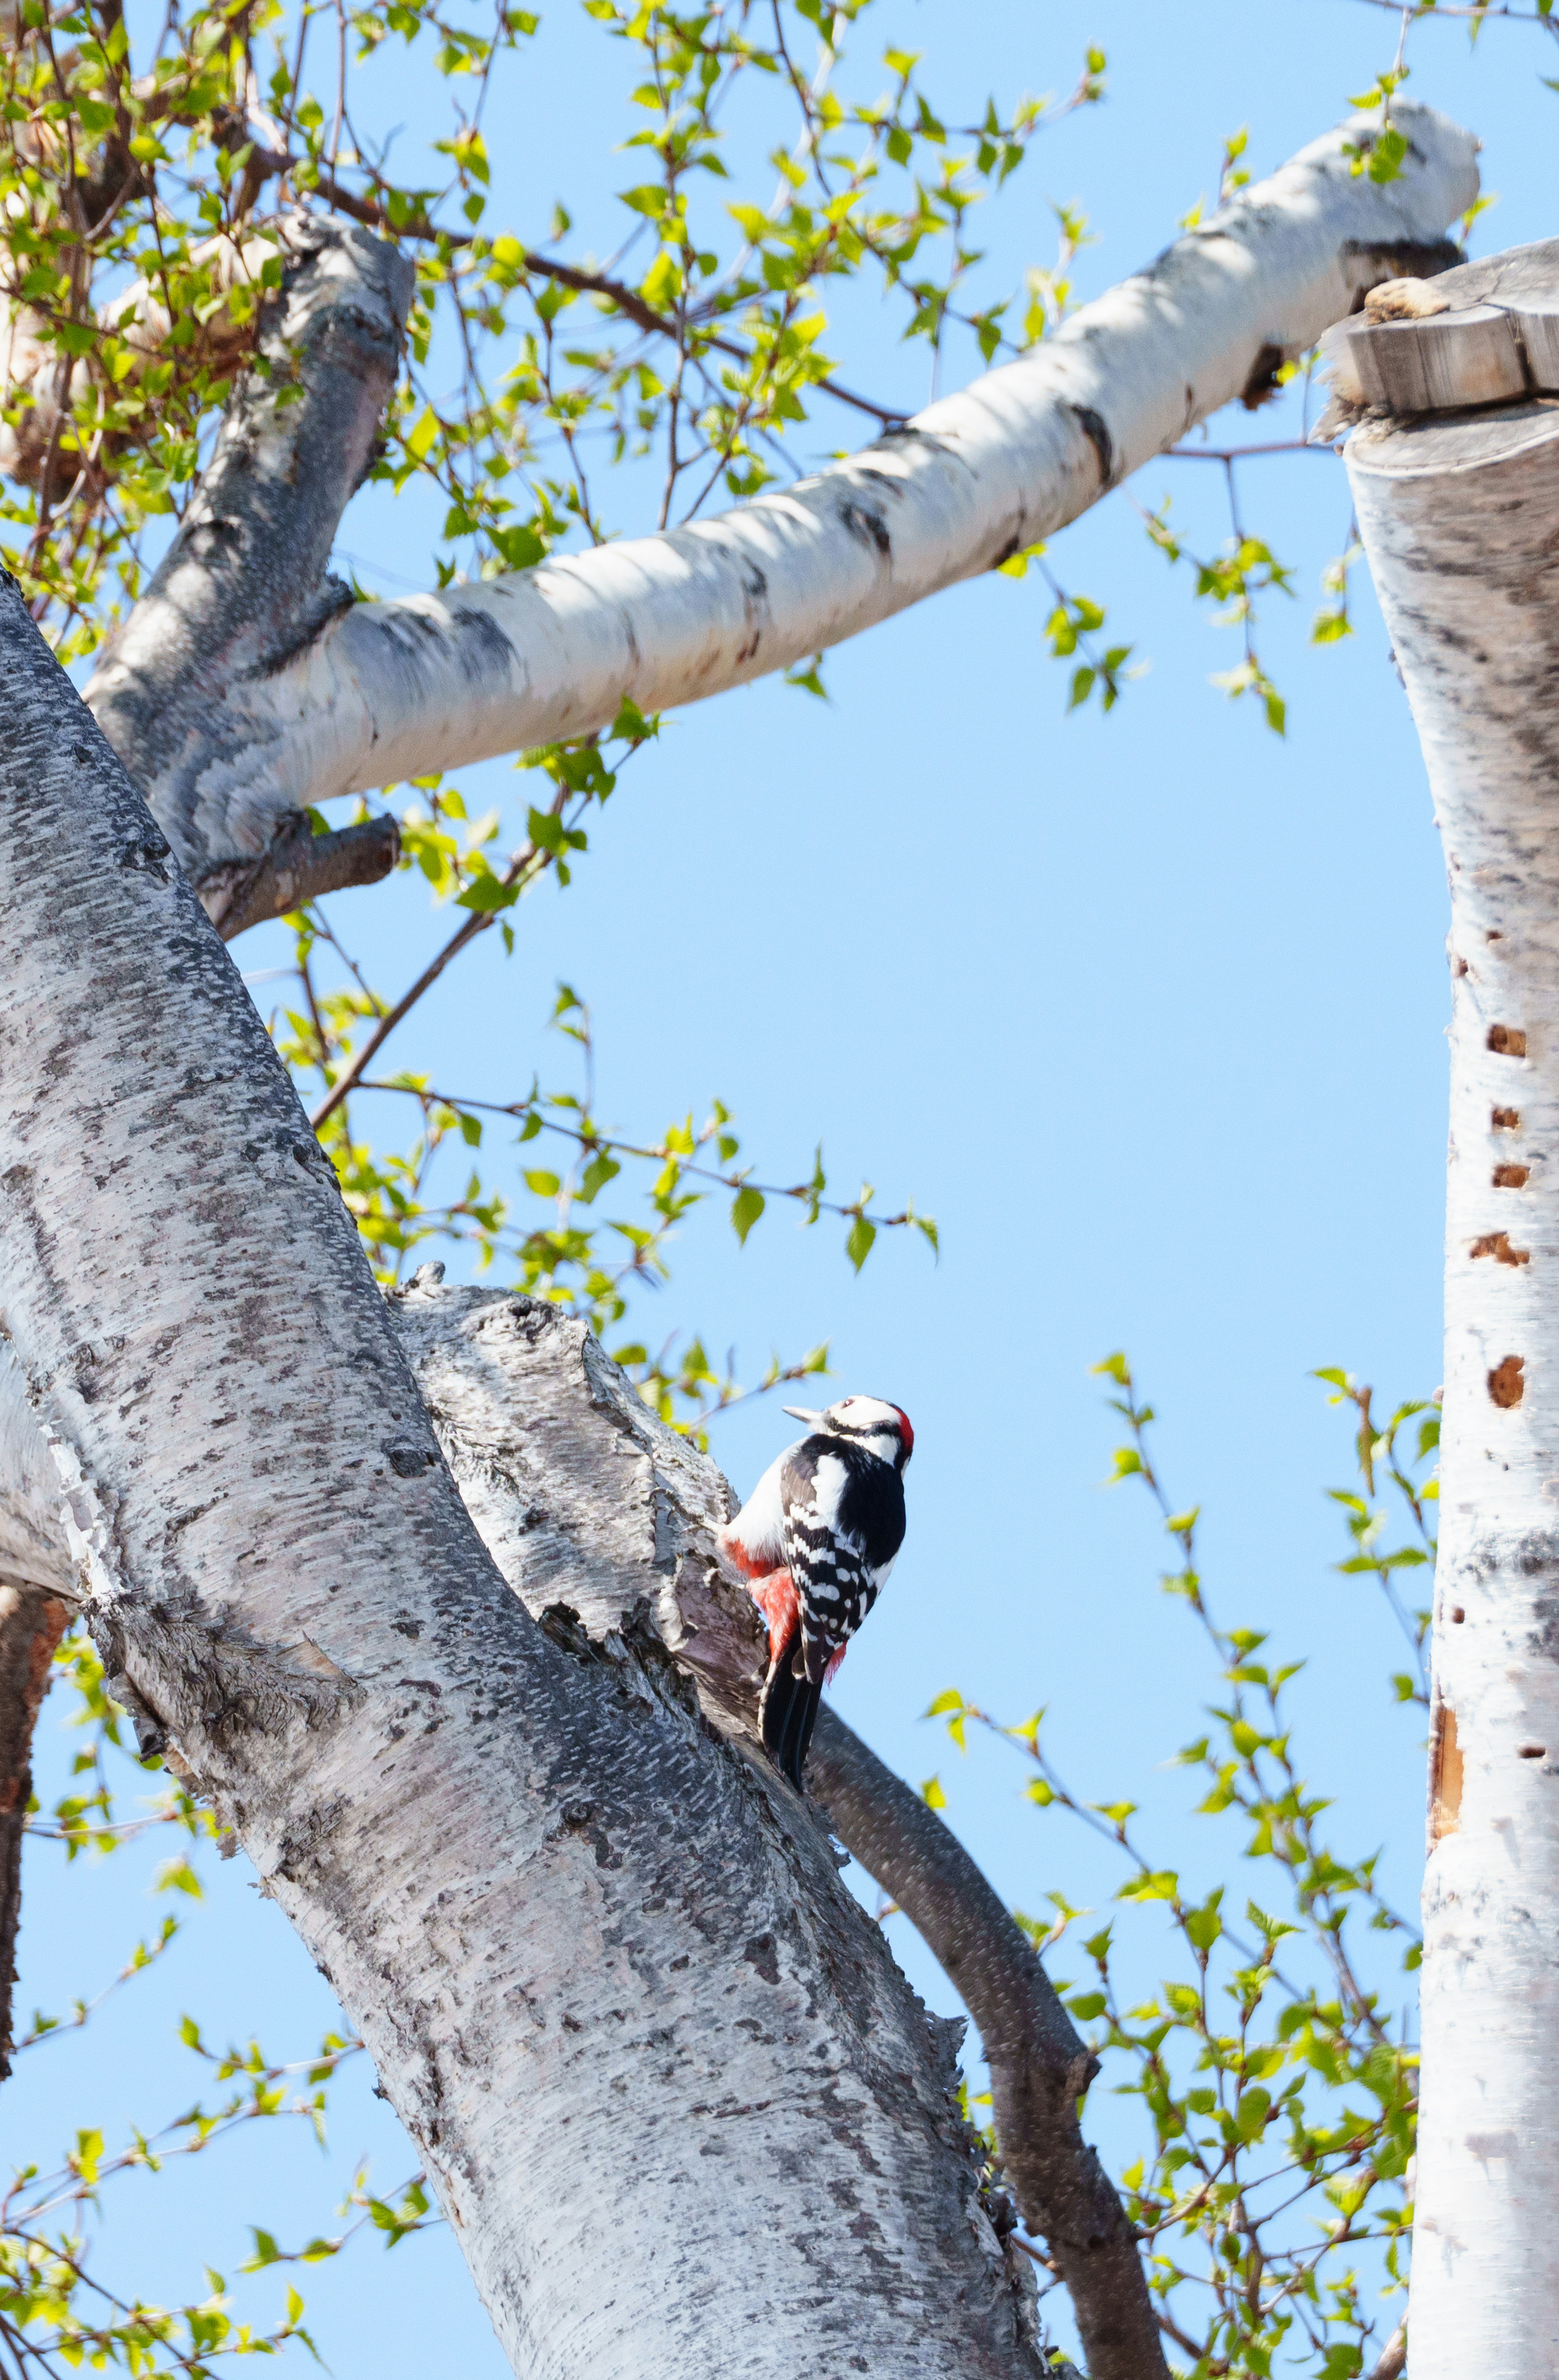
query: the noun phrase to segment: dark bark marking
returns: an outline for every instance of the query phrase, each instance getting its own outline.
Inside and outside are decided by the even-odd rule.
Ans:
[[[744,1947],[743,1956],[765,1983],[771,1985],[778,1985],[779,1974],[775,1938],[771,1932],[752,1937]]]
[[[859,542],[874,549],[880,558],[891,562],[892,554],[891,534],[882,514],[869,506],[846,500],[840,504],[838,516],[843,527]]]
[[[1068,407],[1095,451],[1098,459],[1101,487],[1107,490],[1112,484],[1114,461],[1113,439],[1107,425],[1100,413],[1091,407],[1072,405]]]
[[[1258,349],[1240,394],[1240,402],[1246,410],[1254,412],[1279,394],[1279,373],[1285,360],[1285,349],[1268,341]]]

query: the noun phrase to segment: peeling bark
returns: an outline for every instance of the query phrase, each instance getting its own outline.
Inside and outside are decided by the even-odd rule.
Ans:
[[[1346,452],[1360,529],[1424,752],[1447,865],[1452,918],[1451,1123],[1445,1273],[1446,1336],[1429,1856],[1424,1891],[1422,2068],[1410,2326],[1413,2380],[1530,2380],[1559,2354],[1559,2239],[1552,2216],[1559,2168],[1553,2111],[1559,2090],[1559,406],[1539,397],[1507,407],[1382,420],[1354,435]],[[1559,240],[1448,273],[1437,285],[1455,309],[1559,296]]]
[[[684,1557],[639,1498],[639,1593],[616,1598],[631,1625],[596,1639],[571,1619],[534,1624],[485,1551],[457,1492],[335,1180],[233,968],[143,805],[6,582],[0,584],[0,654],[10,697],[0,795],[0,1318],[58,1478],[88,1624],[145,1745],[166,1742],[240,1841],[367,2042],[386,2094],[419,2147],[512,2362],[534,2380],[763,2374],[913,2380],[1037,2380],[1033,2294],[993,2229],[956,2098],[950,2029],[929,2020],[836,1875],[827,1843],[793,1794],[709,1726],[658,1643],[630,1623]],[[604,2288],[600,2172],[618,2177]]]
[[[141,790],[225,939],[316,893],[384,877],[399,849],[392,820],[311,837],[300,801],[274,803],[239,819],[220,791],[227,774],[245,771],[248,709],[280,699],[289,661],[354,604],[352,590],[326,568],[343,508],[371,467],[383,412],[394,387],[414,276],[408,261],[359,227],[315,216],[285,215],[271,236],[286,258],[282,289],[262,307],[253,365],[236,388],[214,452],[167,555],[101,662],[88,693],[97,719]]]
[[[1457,253],[1440,235],[1476,196],[1475,140],[1431,109],[1397,101],[1392,117],[1411,141],[1400,177],[1382,186],[1355,173],[1344,144],[1368,138],[1379,119],[1353,118],[1178,240],[1154,263],[1073,317],[1054,338],[814,478],[668,535],[616,542],[523,572],[390,602],[298,613],[286,577],[255,640],[228,604],[220,636],[178,629],[171,577],[136,611],[88,697],[191,871],[213,881],[263,852],[289,814],[331,798],[609,725],[626,695],[651,712],[742,685],[834,644],[1049,536],[1224,403],[1270,395],[1275,370],[1382,280],[1450,264]],[[343,496],[331,475],[297,510],[298,534],[323,566]],[[203,606],[213,499],[202,497],[177,568]],[[255,512],[226,493],[220,500],[242,524]]]

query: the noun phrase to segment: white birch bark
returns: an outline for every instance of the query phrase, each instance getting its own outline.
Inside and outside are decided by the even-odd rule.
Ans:
[[[1452,1021],[1441,1551],[1435,1607],[1431,1801],[1422,1982],[1422,2084],[1409,2344],[1413,2380],[1529,2380],[1559,2368],[1559,686],[1553,659],[1559,643],[1559,407],[1541,398],[1497,409],[1382,421],[1355,434],[1346,453],[1361,532],[1425,755],[1451,891]],[[1559,292],[1559,241],[1449,274],[1439,285],[1459,306]]]
[[[151,773],[138,763],[133,713],[147,709],[142,679],[160,666],[166,603],[141,604],[89,688],[89,698],[180,852],[203,844],[209,866],[251,861],[270,844],[280,815],[335,797],[606,726],[625,696],[652,712],[750,681],[846,638],[1053,533],[1221,405],[1270,389],[1273,372],[1385,277],[1440,270],[1455,256],[1440,236],[1477,194],[1476,140],[1431,109],[1397,102],[1392,117],[1411,141],[1400,178],[1382,186],[1355,172],[1346,146],[1367,140],[1378,118],[1352,118],[1178,240],[1151,266],[1082,310],[1051,340],[822,474],[703,523],[558,559],[522,573],[348,611],[321,625],[286,658],[225,686],[219,709],[189,713]]]
[[[466,1507],[508,1584],[534,1616],[555,1628],[576,1624],[597,1643],[652,1633],[691,1677],[711,1723],[756,1745],[756,1706],[767,1656],[762,1626],[746,1586],[722,1577],[707,1560],[712,1533],[737,1503],[713,1463],[658,1423],[590,1333],[556,1308],[496,1291],[444,1287],[432,1265],[387,1304]],[[825,1707],[808,1779],[840,1839],[908,1915],[975,2016],[991,2074],[1004,2181],[1029,2229],[1046,2241],[1073,2302],[1091,2380],[1165,2380],[1157,2325],[1132,2228],[1096,2154],[1082,2139],[1078,2112],[1096,2065],[1051,1985],[1037,1953],[945,1825]],[[61,1615],[75,1588],[52,1471],[14,1364],[0,1354],[0,1445],[11,1448],[13,1487],[0,1475],[0,1579],[10,1547]],[[647,1518],[656,1557],[647,1578],[642,1557]]]
[[[33,630],[14,584],[0,580],[0,650],[8,699],[0,780],[0,1320],[65,1493],[72,1560],[115,1693],[178,1757],[238,1836],[367,2041],[386,2093],[420,2150],[509,2357],[529,2380],[695,2380],[730,2374],[949,2380],[1038,2375],[1031,2306],[992,2226],[954,2099],[952,2051],[838,1880],[826,1841],[787,1790],[711,1730],[650,1635],[535,1625],[491,1562],[462,1505],[333,1177],[231,965],[140,800]],[[664,1563],[648,1465],[626,1436],[600,1451],[623,1467],[621,1554],[652,1609]]]

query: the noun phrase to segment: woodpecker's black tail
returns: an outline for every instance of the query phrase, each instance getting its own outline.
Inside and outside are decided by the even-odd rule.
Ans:
[[[764,1744],[776,1766],[798,1791],[803,1791],[803,1771],[821,1702],[822,1683],[794,1674],[794,1647],[789,1647],[773,1662],[764,1687],[760,1714]]]

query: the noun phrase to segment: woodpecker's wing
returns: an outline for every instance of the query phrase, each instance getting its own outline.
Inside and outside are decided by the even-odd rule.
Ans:
[[[829,1660],[862,1624],[890,1572],[906,1533],[903,1483],[894,1465],[819,1435],[790,1450],[784,1459],[780,1495],[784,1524],[784,1560],[794,1579],[799,1607],[804,1670],[809,1682],[820,1687]]]
[[[786,1463],[797,1449],[789,1448],[769,1466],[737,1515],[717,1534],[716,1546],[720,1555],[742,1579],[759,1578],[783,1566],[785,1560],[784,1542],[783,1476]]]

